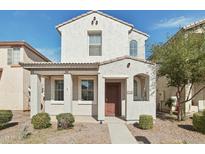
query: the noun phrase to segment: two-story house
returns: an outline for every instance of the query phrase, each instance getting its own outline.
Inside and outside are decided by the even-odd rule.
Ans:
[[[120,116],[125,118],[125,120],[138,120],[140,114],[149,114],[156,118],[156,78],[155,65],[145,59],[145,43],[148,38],[147,34],[135,29],[133,25],[98,11],[91,11],[63,23],[56,27],[61,37],[61,63],[42,62],[26,63],[20,63],[24,68],[31,71],[31,116],[41,112],[41,93],[44,92],[45,98],[45,112],[54,115],[61,113],[68,112],[77,115],[95,116],[99,120],[104,120],[106,116]],[[41,78],[45,78],[45,89],[42,91],[42,85]]]
[[[30,110],[30,104],[29,106],[30,98],[30,91],[29,93],[30,85],[30,71],[23,69],[23,67],[19,65],[19,62],[49,62],[50,60],[44,56],[39,52],[27,43],[23,41],[8,41],[4,42],[0,42],[0,109],[19,110]]]

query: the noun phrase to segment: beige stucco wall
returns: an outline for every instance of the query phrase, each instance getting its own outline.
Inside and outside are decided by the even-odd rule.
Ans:
[[[23,69],[20,67],[12,67],[7,65],[7,48],[0,48],[0,68],[3,68],[3,70],[0,81],[0,109],[6,109],[19,110],[23,110]],[[20,59],[23,60],[23,50],[21,47],[21,50]]]
[[[121,23],[105,17],[96,13],[94,13],[58,28],[61,32],[61,62],[85,62],[102,61],[126,55],[129,55],[129,42],[131,39],[135,39],[139,42],[138,49],[139,57],[144,58],[145,47],[144,43],[147,38],[143,35],[136,32],[132,32],[129,34],[131,27]],[[91,31],[102,31],[102,56],[89,56],[89,43],[88,32]],[[98,25],[91,25],[91,22],[93,19],[94,16],[98,21]]]
[[[0,50],[0,68],[3,68],[3,70],[0,81],[0,109],[22,110],[29,110],[30,108],[29,104],[30,98],[29,92],[28,89],[30,86],[30,72],[26,70],[25,70],[20,66],[14,67],[7,65],[7,53],[8,47],[1,47]],[[44,61],[42,58],[35,54],[27,48],[21,47],[20,50],[20,62],[25,62]]]

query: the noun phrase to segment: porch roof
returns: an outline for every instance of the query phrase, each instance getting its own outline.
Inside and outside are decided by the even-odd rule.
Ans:
[[[99,63],[69,63],[47,62],[38,62],[28,63],[24,63],[20,62],[19,64],[24,67],[24,68],[28,70],[39,69],[98,69],[99,65]]]
[[[155,63],[142,59],[134,57],[128,56],[125,55],[120,57],[114,58],[100,62],[92,62],[74,63],[70,63],[52,62],[38,62],[26,63],[20,62],[19,64],[24,67],[24,68],[28,70],[41,69],[97,69],[100,67],[98,66],[105,65],[111,63],[112,63],[126,59],[129,59],[140,62],[152,65],[156,64]]]

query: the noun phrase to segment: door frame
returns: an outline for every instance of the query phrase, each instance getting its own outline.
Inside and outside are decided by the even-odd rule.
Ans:
[[[122,95],[121,92],[121,82],[105,82],[105,104],[106,106],[106,89],[107,91],[106,86],[107,88],[106,84],[110,84],[110,85],[114,84],[112,85],[118,85],[118,92],[119,94],[118,101],[119,102],[115,103],[115,106],[117,103],[118,108],[117,106],[117,110],[116,111],[116,106],[115,107],[115,115],[113,116],[121,116],[122,113],[121,112],[122,99],[121,96]],[[105,106],[105,111],[103,112],[105,112],[105,116],[109,116],[110,115],[106,115],[106,108]]]

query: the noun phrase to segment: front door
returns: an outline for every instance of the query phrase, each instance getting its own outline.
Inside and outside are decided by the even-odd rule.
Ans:
[[[108,116],[118,116],[120,115],[121,93],[121,84],[119,83],[106,83],[105,88],[105,115]]]

